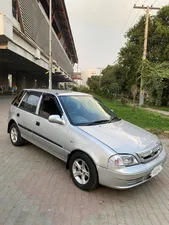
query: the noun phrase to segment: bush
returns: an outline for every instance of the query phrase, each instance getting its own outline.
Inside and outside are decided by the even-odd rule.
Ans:
[[[78,87],[77,86],[73,86],[72,89],[72,91],[77,91],[78,93]]]
[[[88,87],[84,86],[80,86],[79,89],[80,92],[89,93],[90,91],[90,89]]]
[[[72,89],[72,91],[81,92],[85,93],[89,93],[90,91],[88,87],[84,86],[73,86]]]

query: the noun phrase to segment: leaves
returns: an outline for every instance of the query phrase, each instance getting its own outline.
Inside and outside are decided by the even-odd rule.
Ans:
[[[143,78],[144,87],[149,95],[150,97],[149,102],[154,105],[157,106],[161,105],[162,101],[163,90],[165,86],[165,82],[169,77],[169,64],[168,62],[160,63],[152,63],[146,60],[142,63],[142,71],[141,71]]]
[[[93,76],[90,78],[88,78],[87,85],[89,86],[90,90],[94,92],[95,93],[99,93],[100,87],[100,76]]]
[[[123,67],[125,72],[124,76],[126,77],[126,83],[129,87],[132,93],[132,84],[140,84],[140,77],[143,76],[144,80],[144,87],[148,95],[148,100],[151,104],[158,105],[162,103],[167,104],[167,101],[169,101],[169,81],[168,83],[169,75],[169,27],[169,6],[166,6],[159,10],[156,16],[151,16],[149,20],[148,46],[147,53],[147,60],[142,61],[143,49],[144,38],[145,20],[145,16],[140,17],[140,21],[131,28],[130,28],[126,35],[127,41],[124,47],[120,50],[119,55],[119,64]]]
[[[124,46],[120,49],[118,57],[118,64],[112,66],[108,65],[102,72],[103,74],[102,78],[96,77],[89,78],[88,83],[90,89],[96,93],[100,93],[106,96],[112,97],[119,94],[127,97],[132,95],[134,99],[138,95],[133,92],[133,84],[137,86],[139,91],[140,81],[140,77],[143,76],[143,81],[147,96],[147,101],[154,105],[158,105],[162,104],[167,105],[169,102],[169,34],[169,6],[165,6],[160,10],[158,12],[155,16],[151,16],[149,19],[148,46],[147,53],[147,59],[143,62],[142,58],[143,58],[144,33],[145,27],[145,16],[141,16],[139,20],[133,27],[129,29],[125,36],[127,40]]]

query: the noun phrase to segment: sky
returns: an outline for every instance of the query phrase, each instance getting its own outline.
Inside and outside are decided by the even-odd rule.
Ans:
[[[79,70],[83,70],[91,68],[104,68],[109,64],[113,64],[117,59],[119,50],[124,44],[126,40],[124,36],[127,30],[136,23],[141,15],[145,13],[145,10],[133,9],[133,4],[141,5],[145,3],[145,6],[154,4],[154,6],[159,7],[166,5],[169,1],[167,0],[112,0],[65,0],[66,5],[76,48],[79,60]]]

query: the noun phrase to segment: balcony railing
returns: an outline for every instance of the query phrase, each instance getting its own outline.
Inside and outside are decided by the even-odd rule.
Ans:
[[[21,14],[24,31],[26,36],[31,39],[43,50],[45,54],[49,54],[49,21],[42,7],[38,2],[37,0],[18,0],[20,12]],[[73,71],[73,67],[70,60],[69,59],[67,54],[60,42],[54,30],[53,29],[52,35],[52,39],[53,39],[52,45],[53,59],[70,75]]]

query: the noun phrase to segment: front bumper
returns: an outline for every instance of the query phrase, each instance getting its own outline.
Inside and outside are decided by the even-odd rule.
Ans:
[[[154,168],[160,165],[163,166],[164,162],[166,161],[167,155],[166,151],[163,149],[161,153],[158,156],[158,157],[151,161],[147,163],[143,164],[144,163],[129,167],[124,167],[118,168],[114,170],[111,170],[98,166],[97,167],[99,179],[99,183],[102,185],[113,188],[118,189],[126,189],[134,187],[143,183],[147,181],[152,178],[151,173]]]

